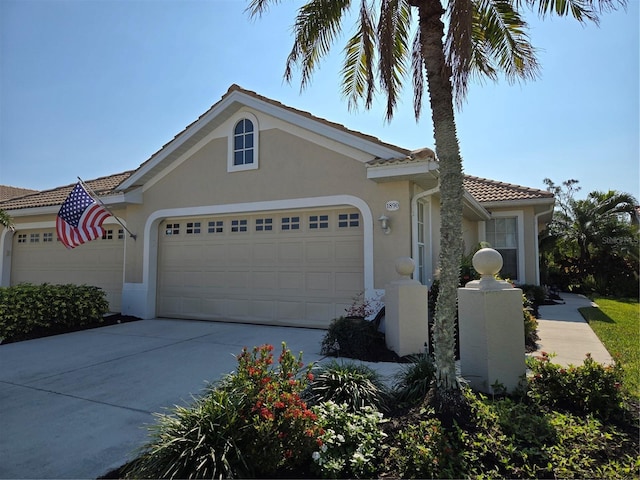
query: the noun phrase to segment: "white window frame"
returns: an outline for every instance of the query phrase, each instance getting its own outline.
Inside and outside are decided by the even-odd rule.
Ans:
[[[491,216],[491,220],[498,218],[503,218],[508,217],[517,219],[517,226],[516,224],[518,238],[517,241],[517,246],[518,278],[511,278],[510,280],[520,284],[525,283],[526,276],[525,265],[524,227],[524,213],[520,210],[515,211],[508,211],[492,212]],[[486,225],[485,223],[484,241],[488,241],[486,234]],[[497,248],[491,245],[491,248]]]
[[[228,137],[228,149],[227,171],[230,172],[237,172],[241,171],[254,170],[259,168],[259,123],[257,117],[251,113],[246,111],[240,111],[231,118],[230,125],[230,129]],[[235,141],[234,143],[235,129],[238,123],[244,119],[246,119],[252,122],[254,130],[253,133],[254,137],[253,156],[254,161],[250,164],[234,165]]]

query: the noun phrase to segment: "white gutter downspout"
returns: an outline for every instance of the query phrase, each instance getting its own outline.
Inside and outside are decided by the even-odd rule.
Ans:
[[[416,261],[419,256],[418,247],[418,221],[417,210],[418,200],[424,197],[432,195],[440,191],[438,186],[420,193],[414,196],[411,201],[411,212],[412,232],[411,236],[412,248],[412,258]],[[429,266],[432,267],[433,247],[432,225],[431,220],[431,210],[429,212],[428,235],[425,235],[425,239],[428,239],[429,248],[428,255]],[[418,274],[418,269],[415,269],[413,275],[413,279],[421,280],[416,278]]]
[[[539,235],[538,220],[540,216],[548,214],[553,213],[554,209],[554,205],[552,205],[549,210],[545,211],[535,214],[534,219],[535,243],[535,256],[536,260],[535,265],[535,279],[536,285],[540,285],[540,268],[539,245]]]

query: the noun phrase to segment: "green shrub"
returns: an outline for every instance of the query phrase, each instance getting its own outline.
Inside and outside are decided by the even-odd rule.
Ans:
[[[451,437],[451,431],[447,430],[435,416],[434,411],[428,411],[423,414],[424,419],[408,425],[397,433],[397,442],[389,448],[385,462],[385,468],[399,478],[465,478],[464,470],[460,464],[455,443]]]
[[[538,322],[534,315],[526,309],[523,309],[524,324],[525,340],[525,346],[527,351],[531,352],[537,350],[537,346],[536,342],[540,339],[537,332],[538,326]]]
[[[581,366],[570,366],[566,368],[551,362],[552,356],[544,352],[540,358],[527,358],[527,364],[532,373],[529,378],[527,395],[539,406],[551,409],[559,409],[579,414],[592,414],[600,418],[604,419],[623,413],[623,395],[622,391],[623,371],[621,366],[617,361],[612,365],[603,365],[597,362],[588,354]]]
[[[368,366],[351,362],[339,362],[334,360],[326,364],[321,365],[314,373],[314,378],[304,394],[309,403],[313,405],[328,401],[347,405],[350,412],[356,412],[364,407],[369,406],[379,411],[387,410],[388,393],[387,388],[379,374]]]
[[[331,322],[330,326],[322,342],[321,351],[324,355],[353,358],[364,360],[376,360],[372,353],[378,351],[385,345],[384,335],[378,331],[374,323],[358,317],[339,317]]]
[[[274,366],[273,347],[269,345],[254,347],[251,352],[245,348],[239,356],[237,370],[212,386],[209,391],[191,407],[174,409],[171,415],[160,417],[160,422],[151,428],[151,439],[143,449],[142,454],[126,473],[129,478],[143,477],[160,478],[246,477],[250,476],[269,477],[296,472],[308,467],[313,453],[321,443],[320,437],[324,432],[318,423],[318,418],[301,399],[300,395],[312,377],[309,367],[303,369],[301,355],[296,359],[283,343],[278,363]]]
[[[270,344],[255,348],[250,352],[245,348],[239,356],[237,371],[224,380],[220,387],[246,398],[240,414],[246,423],[245,435],[237,440],[244,455],[259,476],[269,476],[286,471],[294,471],[302,466],[307,466],[312,453],[318,446],[319,437],[322,432],[317,423],[317,416],[310,410],[302,399],[301,394],[307,387],[313,376],[310,372],[311,366],[303,370],[302,353],[296,358],[283,342],[277,366],[273,366],[273,348]]]
[[[411,363],[404,365],[396,376],[396,381],[394,387],[394,398],[399,405],[414,405],[420,403],[426,396],[432,384],[435,374],[435,366],[430,356],[426,354],[416,355],[411,357]]]
[[[251,471],[236,441],[245,436],[246,424],[240,416],[245,399],[240,396],[235,396],[223,390],[212,390],[209,394],[199,399],[190,407],[175,406],[167,415],[157,415],[157,423],[150,427],[150,439],[141,454],[123,470],[126,478],[229,478],[246,477]]]
[[[108,312],[109,307],[104,291],[97,287],[84,285],[55,285],[49,284],[35,285],[26,283],[8,287],[0,287],[0,338],[11,340],[26,336],[36,329],[48,329],[52,330],[71,329],[103,321],[103,315]]]
[[[546,293],[545,288],[539,285],[527,284],[523,284],[518,286],[518,288],[522,289],[523,293],[527,299],[536,307],[545,304],[546,297]]]
[[[423,411],[418,419],[405,424],[388,449],[383,476],[407,478],[638,478],[640,461],[637,457],[637,434],[631,436],[588,415],[584,418],[575,414],[541,410],[537,405],[506,398],[495,400],[466,391],[465,395],[469,402],[473,420],[467,424],[444,428],[433,410]]]
[[[378,471],[378,461],[382,452],[380,445],[386,435],[382,429],[383,415],[370,406],[361,407],[355,414],[349,405],[328,401],[313,407],[313,411],[317,414],[325,433],[321,436],[322,446],[311,455],[314,461],[315,470],[324,478],[371,478]]]

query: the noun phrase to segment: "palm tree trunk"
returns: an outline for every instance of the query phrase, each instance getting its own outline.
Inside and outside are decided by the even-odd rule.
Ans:
[[[438,395],[443,396],[442,400],[454,399],[459,391],[459,387],[455,370],[455,322],[457,310],[457,291],[462,253],[462,206],[463,192],[462,161],[456,132],[450,71],[446,64],[443,45],[444,27],[442,17],[445,11],[439,0],[424,0],[415,2],[419,13],[419,25],[422,42],[423,55],[427,77],[434,132],[436,153],[439,160],[441,209],[440,252],[439,258],[440,288],[436,307],[433,333],[434,337],[434,358],[436,366],[436,379]]]

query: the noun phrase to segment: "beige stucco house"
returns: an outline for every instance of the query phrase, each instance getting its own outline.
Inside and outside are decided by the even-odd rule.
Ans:
[[[135,170],[86,182],[136,238],[132,238],[113,217],[104,222],[105,237],[67,251],[55,237],[55,217],[73,184],[0,202],[0,207],[14,218],[15,231],[0,230],[0,270],[2,286],[23,282],[82,283],[97,285],[106,290],[112,310],[144,318],[160,317],[234,320],[275,324],[326,327],[333,318],[342,315],[358,293],[379,294],[397,275],[393,266],[397,257],[412,256],[417,264],[415,278],[428,285],[433,281],[439,252],[439,210],[438,163],[432,150],[409,151],[285,105],[234,85],[216,104]],[[539,283],[537,246],[539,230],[551,219],[554,198],[544,191],[466,175],[464,201],[464,240],[467,250],[486,240],[504,254],[504,274],[518,283]]]

